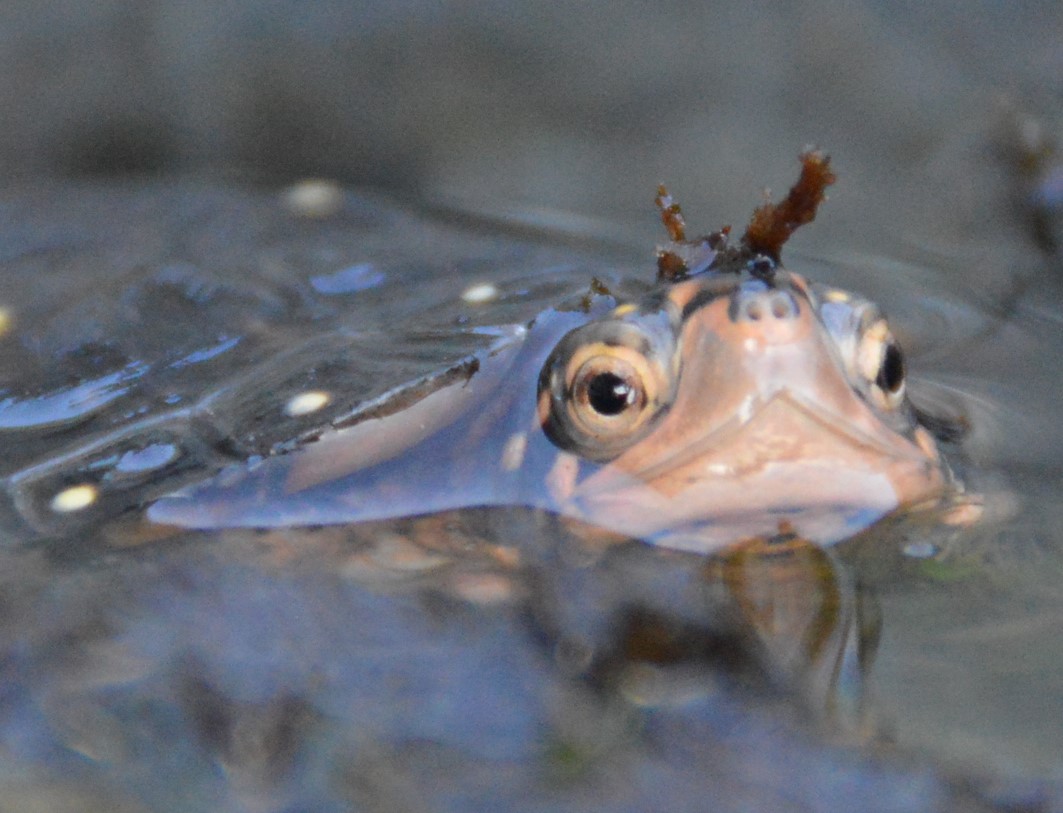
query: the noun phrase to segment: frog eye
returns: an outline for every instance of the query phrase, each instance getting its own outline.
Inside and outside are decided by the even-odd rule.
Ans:
[[[596,461],[610,460],[643,436],[663,407],[671,398],[671,383],[666,364],[647,341],[635,341],[631,334],[623,344],[615,339],[581,342],[581,331],[574,331],[557,348],[544,368],[540,383],[540,419],[547,434],[558,446]]]
[[[890,331],[887,323],[884,319],[880,319],[869,327],[860,338],[857,350],[857,368],[859,373],[868,382],[871,399],[875,405],[882,409],[895,410],[903,403],[906,390],[906,368],[902,350]]]
[[[571,418],[590,434],[597,436],[630,431],[646,418],[647,404],[656,399],[655,383],[645,360],[629,348],[608,346],[599,344],[584,349],[574,355],[567,368],[566,385],[569,395],[566,406]]]

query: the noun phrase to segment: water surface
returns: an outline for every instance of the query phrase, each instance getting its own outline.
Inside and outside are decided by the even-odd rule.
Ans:
[[[42,190],[9,199],[26,220],[3,268],[11,328],[2,338],[4,609],[0,638],[6,672],[0,734],[7,757],[4,786],[33,799],[49,792],[138,809],[410,807],[427,790],[441,809],[463,809],[497,798],[530,808],[643,805],[662,798],[677,809],[713,792],[722,810],[790,804],[828,810],[986,809],[1034,794],[1058,800],[1061,692],[1057,624],[1063,608],[1054,585],[1060,561],[1058,382],[1051,361],[1060,352],[1058,289],[1032,244],[1029,268],[999,285],[1009,296],[991,299],[948,266],[839,246],[834,256],[793,255],[795,269],[872,294],[889,311],[910,354],[916,398],[969,419],[970,437],[951,453],[970,490],[985,495],[985,519],[968,531],[907,524],[874,530],[830,556],[797,561],[787,599],[764,597],[749,559],[715,565],[634,542],[607,549],[534,512],[501,510],[349,528],[180,534],[143,526],[137,512],[152,498],[218,470],[291,448],[400,384],[451,366],[504,335],[495,326],[522,322],[598,278],[620,291],[650,278],[645,249],[432,217],[351,191],[341,212],[322,220],[294,215],[279,194],[184,183]],[[292,398],[308,391],[329,393],[320,410],[291,409]],[[460,294],[486,282],[497,290],[487,303]],[[776,627],[757,622],[766,599],[777,605]],[[65,502],[59,496],[87,486],[94,500]],[[48,222],[48,237],[36,245],[32,222]]]

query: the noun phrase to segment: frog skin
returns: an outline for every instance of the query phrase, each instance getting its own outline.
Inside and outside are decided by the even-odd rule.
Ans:
[[[638,301],[621,302],[600,287],[572,306],[551,309],[429,385],[403,390],[360,423],[327,433],[297,450],[233,470],[155,502],[146,513],[152,522],[195,528],[331,525],[481,506],[525,506],[542,508],[611,532],[678,549],[710,553],[749,537],[770,536],[782,526],[815,543],[828,544],[850,537],[890,513],[945,505],[960,490],[928,429],[921,425],[907,396],[903,355],[878,307],[854,294],[810,282],[777,259],[784,237],[744,237],[741,246],[728,246],[727,231],[687,242],[677,208],[664,196],[658,202],[673,242],[659,251],[659,283]],[[824,157],[806,154],[802,177],[780,209],[790,231],[811,218],[827,180],[799,219],[792,204],[807,195],[809,164]]]

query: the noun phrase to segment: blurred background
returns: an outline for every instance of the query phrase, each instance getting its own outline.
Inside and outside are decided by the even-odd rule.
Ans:
[[[1001,178],[998,135],[1018,110],[1052,114],[1063,97],[1063,7],[1057,2],[895,2],[695,3],[630,0],[573,4],[411,0],[389,2],[265,0],[155,2],[148,0],[9,0],[0,6],[0,111],[0,178],[176,173],[223,174],[272,182],[318,175],[477,208],[559,209],[577,212],[622,232],[658,236],[651,203],[656,183],[667,182],[695,225],[742,224],[766,184],[782,195],[795,174],[796,154],[808,143],[832,153],[840,176],[824,224],[799,239],[827,246],[854,230],[883,232],[886,241],[905,240],[976,257],[997,242],[998,212],[986,209]]]

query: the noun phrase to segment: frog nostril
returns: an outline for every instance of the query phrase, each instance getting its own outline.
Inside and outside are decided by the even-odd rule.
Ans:
[[[770,294],[771,306],[771,312],[774,317],[781,320],[794,318],[797,314],[797,304],[793,297],[789,293],[781,291],[775,291]]]
[[[792,295],[784,291],[774,290],[754,293],[746,292],[740,293],[732,305],[732,317],[737,321],[749,321],[756,322],[766,319],[787,320],[794,319],[798,313],[798,305]]]

